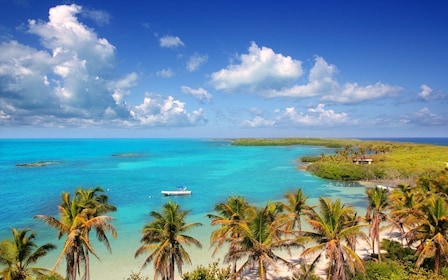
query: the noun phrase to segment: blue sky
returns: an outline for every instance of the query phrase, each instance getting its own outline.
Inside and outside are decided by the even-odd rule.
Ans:
[[[385,1],[381,0],[325,1],[223,1],[219,0],[149,1],[90,0],[72,1],[0,0],[0,137],[429,137],[448,137],[448,5],[443,1]]]

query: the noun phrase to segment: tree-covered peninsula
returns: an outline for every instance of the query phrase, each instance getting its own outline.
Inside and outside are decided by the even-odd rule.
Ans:
[[[301,138],[255,139],[246,138],[233,141],[233,145],[257,146],[284,145],[303,145],[322,146],[332,148],[330,153],[323,153],[317,156],[313,155],[305,156],[298,160],[299,164],[308,171],[320,177],[328,179],[348,181],[370,180],[383,181],[401,181],[412,182],[420,176],[434,172],[440,171],[448,166],[448,147],[435,145],[385,141],[348,139]]]

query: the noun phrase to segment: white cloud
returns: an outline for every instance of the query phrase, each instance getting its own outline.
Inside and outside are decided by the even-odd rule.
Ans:
[[[208,58],[208,56],[206,55],[202,55],[196,54],[192,56],[191,56],[187,63],[187,69],[189,72],[193,72],[199,69],[200,66],[207,62]]]
[[[276,119],[276,124],[281,125],[332,125],[337,124],[344,123],[348,121],[348,115],[345,113],[337,113],[333,110],[326,110],[324,104],[320,104],[315,108],[309,108],[307,113],[299,112],[293,107],[286,108]]]
[[[302,75],[301,61],[295,60],[288,56],[284,56],[281,54],[276,54],[272,49],[265,47],[260,48],[253,42],[249,48],[249,53],[240,56],[241,64],[230,65],[226,68],[212,74],[212,78],[211,83],[219,90],[234,91],[242,88],[249,91],[253,91],[269,87],[280,88],[288,84]]]
[[[210,102],[212,98],[212,95],[206,90],[202,88],[194,89],[191,88],[186,86],[182,86],[181,89],[183,93],[189,94],[193,96],[202,102]]]
[[[82,15],[93,20],[94,21],[99,25],[101,26],[109,24],[110,20],[110,16],[107,12],[99,10],[87,9],[83,9]]]
[[[308,113],[309,112],[316,115],[320,123],[330,124],[339,123],[343,123],[347,121],[349,116],[345,113],[337,113],[333,110],[329,109],[330,110],[326,110],[324,104],[318,104],[317,108],[312,108],[308,109]]]
[[[114,90],[112,96],[117,104],[123,104],[124,102],[124,97],[130,95],[131,93],[130,88],[134,87],[137,83],[138,77],[137,73],[133,72],[126,76],[122,79],[111,83],[110,87]],[[108,108],[108,112],[112,109]]]
[[[421,99],[426,100],[428,100],[433,90],[428,86],[426,84],[422,84],[421,87],[421,91],[418,95]]]
[[[212,74],[212,83],[217,90],[221,90],[247,92],[255,92],[265,97],[272,98],[283,97],[296,98],[319,97],[321,101],[329,101],[346,104],[363,102],[363,101],[396,96],[402,89],[401,87],[384,84],[379,82],[362,86],[355,83],[346,83],[341,85],[335,77],[338,71],[335,65],[327,63],[324,58],[317,56],[314,64],[309,73],[307,83],[290,85],[302,75],[301,62],[293,59],[273,52],[273,50],[265,47],[260,48],[253,42],[248,53],[240,56],[241,63],[236,65],[230,65],[226,68]]]
[[[191,113],[188,112],[185,107],[185,103],[175,99],[171,96],[169,96],[164,100],[162,96],[154,94],[147,94],[142,104],[136,106],[131,109],[131,117],[138,121],[139,125],[155,127],[156,126],[187,126],[202,125],[206,123],[207,119],[202,109],[195,110]]]
[[[298,112],[295,107],[288,107],[283,110],[277,110],[274,112],[278,115],[271,119],[267,118],[261,113],[256,113],[251,120],[246,120],[242,122],[242,126],[252,127],[263,126],[295,127],[306,126],[325,126],[341,124],[349,122],[349,116],[345,113],[336,113],[333,109],[326,110],[324,104],[319,104],[314,108],[310,108],[305,112]]]
[[[6,120],[10,119],[10,115],[6,114],[3,110],[0,110],[0,123],[5,120]]]
[[[446,115],[440,115],[433,113],[426,107],[424,107],[410,116],[409,119],[412,123],[416,123],[424,126],[428,125],[435,126],[442,125],[446,125],[448,122],[448,116]]]
[[[170,48],[175,48],[180,47],[185,45],[178,36],[165,36],[161,38],[160,39],[160,45],[161,47]]]
[[[322,101],[330,101],[347,104],[352,103],[357,103],[368,100],[377,99],[388,96],[396,96],[402,89],[401,87],[393,86],[378,82],[372,85],[360,86],[356,83],[347,83],[341,86],[334,76],[337,72],[336,66],[327,63],[324,58],[316,56],[314,65],[310,71],[308,78],[308,83],[303,85],[297,85],[279,90],[274,89],[263,91],[260,93],[267,97],[286,97],[299,98],[319,96]]]
[[[322,96],[322,101],[334,101],[334,102],[347,104],[352,103],[358,103],[363,101],[377,99],[389,96],[395,96],[402,91],[402,88],[397,86],[392,86],[378,82],[372,85],[360,86],[356,83],[347,83],[342,87],[340,91],[330,94]]]
[[[272,89],[266,90],[262,92],[263,95],[269,97],[290,97],[299,98],[317,96],[332,94],[339,90],[339,85],[333,76],[337,71],[336,67],[327,63],[322,57],[316,57],[314,65],[310,71],[308,78],[308,84],[302,85],[296,85],[288,88],[276,89]]]
[[[48,78],[46,74],[51,71],[54,64],[51,56],[47,53],[21,44],[15,41],[0,44],[0,90],[3,94],[0,97],[2,108],[6,113],[23,112],[19,109],[28,110],[35,110],[54,105],[57,100],[51,93],[51,89],[48,85]]]
[[[259,115],[255,116],[250,120],[243,120],[243,122],[241,124],[242,127],[269,127],[275,125],[275,121],[273,120],[266,119],[262,116],[257,116]]]
[[[164,78],[169,78],[173,76],[174,76],[174,71],[172,69],[168,68],[167,69],[163,69],[156,72],[156,76]]]
[[[151,118],[157,118],[156,125],[180,126],[202,125],[207,121],[202,109],[191,112],[187,111],[185,103],[171,97],[164,100],[163,98],[151,99],[138,106],[133,106],[126,103],[126,97],[131,95],[131,88],[137,85],[138,75],[133,72],[117,80],[112,80],[115,55],[115,47],[104,38],[99,38],[97,34],[78,20],[77,15],[83,13],[80,5],[62,5],[49,9],[49,21],[29,20],[28,32],[37,35],[44,49],[40,50],[12,41],[0,44],[0,116],[2,124],[7,123],[11,126],[32,125],[50,127],[85,126],[93,125],[108,126],[140,126],[146,124],[152,126]],[[103,14],[92,14],[99,19]],[[151,111],[151,106],[159,109]]]
[[[69,6],[65,5],[58,6],[50,9],[49,14],[49,22],[45,22],[33,20],[29,20],[29,32],[40,36],[42,44],[47,48],[53,50],[53,54],[55,58],[61,57],[60,59],[65,60],[77,57],[80,60],[87,60],[91,64],[88,68],[92,71],[96,70],[98,71],[102,70],[106,67],[111,66],[113,62],[115,51],[115,47],[108,42],[106,38],[98,38],[95,32],[83,24],[79,22],[76,15],[82,11],[82,7],[74,4]]]

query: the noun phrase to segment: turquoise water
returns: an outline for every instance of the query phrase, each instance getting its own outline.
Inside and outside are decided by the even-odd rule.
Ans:
[[[92,279],[125,279],[132,271],[138,271],[145,258],[134,259],[134,254],[140,243],[141,229],[149,220],[149,211],[159,211],[164,203],[171,200],[177,202],[186,210],[191,210],[190,222],[200,221],[205,225],[190,234],[201,240],[204,246],[202,250],[191,249],[194,265],[208,263],[212,260],[208,237],[213,229],[205,215],[212,212],[215,204],[226,200],[231,195],[242,195],[252,204],[262,205],[269,200],[280,200],[285,193],[300,186],[313,204],[321,196],[340,198],[345,202],[361,209],[366,207],[364,188],[357,185],[346,186],[318,178],[298,169],[298,159],[305,155],[317,155],[330,150],[322,147],[299,146],[279,147],[244,147],[232,146],[229,141],[221,140],[191,139],[77,139],[2,139],[0,143],[0,196],[3,203],[0,214],[0,240],[10,237],[10,227],[21,228],[28,227],[37,231],[39,243],[48,242],[56,243],[56,231],[31,217],[38,214],[58,216],[57,209],[62,191],[73,193],[76,188],[100,186],[106,191],[111,203],[118,207],[118,211],[110,214],[116,220],[112,221],[118,232],[118,238],[112,241],[112,255],[105,251],[102,245],[95,246],[102,261],[93,264]],[[179,185],[185,185],[194,192],[190,197],[165,197],[160,195],[160,190],[173,189]],[[54,160],[56,164],[39,167],[19,167],[15,164],[37,162]],[[57,251],[46,258],[45,264],[52,268],[61,247],[59,242]],[[151,268],[144,271],[152,276]],[[130,153],[134,156],[115,156]]]

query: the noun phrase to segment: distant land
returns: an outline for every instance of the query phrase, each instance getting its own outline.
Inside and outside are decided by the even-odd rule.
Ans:
[[[346,181],[368,181],[383,182],[393,186],[400,183],[412,183],[420,176],[448,168],[448,146],[443,144],[448,138],[391,138],[387,140],[369,139],[293,138],[252,138],[242,138],[232,142],[233,145],[251,146],[292,145],[310,145],[334,148],[333,153],[316,156],[305,156],[298,160],[304,169],[320,177],[327,179]]]

